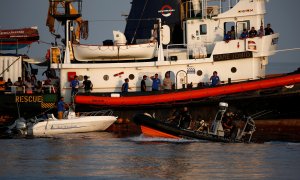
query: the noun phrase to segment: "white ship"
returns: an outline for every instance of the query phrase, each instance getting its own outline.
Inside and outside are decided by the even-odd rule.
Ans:
[[[266,77],[266,69],[270,56],[275,54],[279,37],[279,33],[262,34],[254,37],[240,38],[244,28],[248,31],[253,27],[257,30],[261,27],[266,27],[269,22],[265,22],[266,9],[264,0],[239,0],[235,1],[225,0],[180,0],[163,2],[154,0],[149,3],[134,0],[127,21],[125,32],[119,34],[119,39],[115,37],[113,45],[109,46],[105,52],[101,52],[105,46],[104,44],[94,45],[92,48],[74,41],[68,32],[66,38],[68,45],[64,50],[64,55],[59,62],[52,63],[51,68],[60,70],[60,92],[65,99],[71,101],[71,93],[70,82],[76,74],[81,82],[86,74],[93,83],[93,92],[87,96],[81,88],[75,98],[75,102],[79,107],[86,108],[106,106],[119,108],[130,106],[134,108],[144,106],[150,106],[154,108],[159,104],[171,104],[181,103],[188,105],[192,102],[207,98],[273,88],[300,83],[299,74],[297,75],[263,81]],[[174,91],[146,92],[141,93],[141,80],[144,75],[150,77],[157,73],[161,83],[166,74],[170,74]],[[221,80],[221,87],[205,89],[210,84],[210,77],[216,70]],[[75,12],[71,11],[75,18],[65,15],[67,33],[72,26],[70,22],[75,19],[79,26],[82,21]],[[121,88],[125,78],[129,79],[130,90],[127,94],[121,93]],[[139,48],[131,52],[129,47],[140,46],[152,42],[157,42],[146,48]],[[146,79],[147,91],[151,91],[152,79]],[[225,39],[227,31],[231,31],[231,40]],[[124,49],[130,50],[130,55],[122,55]],[[116,49],[109,54],[108,48]],[[52,14],[53,17],[61,17],[61,15]],[[82,3],[78,0],[74,2]]]
[[[61,79],[60,84],[62,95],[71,100],[69,83],[71,78],[67,76],[73,72],[81,78],[85,75],[89,76],[94,85],[93,92],[120,92],[124,79],[128,77],[130,81],[129,84],[133,91],[140,91],[140,82],[143,75],[152,76],[157,72],[161,81],[167,72],[170,72],[172,82],[175,84],[175,89],[180,89],[189,84],[196,86],[201,82],[208,82],[213,71],[217,71],[220,78],[224,83],[259,79],[264,78],[269,56],[274,54],[276,49],[279,35],[278,33],[260,37],[239,39],[243,29],[249,29],[254,26],[257,30],[261,26],[265,26],[264,18],[265,12],[265,0],[241,0],[225,11],[224,7],[226,2],[222,1],[218,1],[220,6],[214,5],[210,6],[211,1],[201,0],[197,0],[181,2],[181,6],[186,7],[187,10],[183,13],[184,17],[181,23],[183,34],[178,35],[184,37],[182,44],[173,44],[169,41],[172,33],[169,31],[164,32],[165,28],[161,28],[161,20],[158,20],[160,39],[157,39],[159,43],[156,54],[156,60],[145,62],[129,62],[87,63],[83,63],[77,64],[72,61],[69,54],[70,50],[67,46],[63,64],[59,64]],[[236,37],[228,42],[224,41],[225,32],[230,30],[232,25],[235,27],[235,31]],[[80,54],[75,47],[74,51],[75,57],[80,56],[80,61],[93,61],[91,58],[81,59],[86,56]],[[152,82],[149,78],[146,83],[150,91]],[[57,68],[58,64],[51,64],[52,68]],[[149,33],[154,29],[148,29]]]

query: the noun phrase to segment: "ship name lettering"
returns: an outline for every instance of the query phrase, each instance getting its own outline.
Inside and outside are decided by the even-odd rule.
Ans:
[[[229,60],[238,59],[251,58],[253,57],[252,52],[238,52],[240,53],[235,53],[221,54],[213,55],[213,60],[216,61],[222,61]]]
[[[16,96],[15,102],[20,103],[38,103],[36,102],[41,103],[43,101],[43,97],[41,96]]]

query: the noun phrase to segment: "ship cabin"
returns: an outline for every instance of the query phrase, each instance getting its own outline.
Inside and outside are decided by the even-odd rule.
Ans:
[[[236,59],[254,57],[266,57],[274,54],[277,46],[278,34],[274,34],[269,36],[260,36],[258,35],[251,38],[243,38],[242,34],[245,29],[248,33],[253,26],[258,31],[261,26],[266,27],[264,16],[266,12],[264,0],[191,0],[182,2],[181,6],[184,11],[182,14],[183,40],[181,54],[179,49],[175,50],[174,47],[178,47],[178,44],[167,44],[165,52],[167,60],[197,59],[201,59],[208,61],[214,61],[230,59]],[[229,31],[230,33],[230,37],[226,37]]]

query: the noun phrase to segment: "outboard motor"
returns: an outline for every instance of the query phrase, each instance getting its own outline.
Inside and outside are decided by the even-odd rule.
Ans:
[[[12,125],[8,126],[7,127],[7,133],[13,135],[13,134],[18,135],[22,135],[22,136],[27,134],[27,128],[26,121],[25,119],[21,117],[22,118],[20,118],[16,120],[15,121]]]
[[[16,120],[16,126],[17,134],[20,135],[26,135],[27,133],[27,129],[26,120],[24,118],[20,118]]]

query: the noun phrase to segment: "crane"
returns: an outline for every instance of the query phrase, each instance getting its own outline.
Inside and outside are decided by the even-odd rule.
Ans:
[[[73,31],[72,36],[72,43],[79,43],[81,38],[82,39],[87,39],[88,37],[88,21],[84,21],[81,17],[81,13],[78,12],[72,3],[73,2],[75,2],[80,3],[79,7],[80,9],[81,4],[81,0],[49,0],[48,16],[47,17],[46,26],[48,26],[50,33],[54,34],[55,36],[55,31],[54,27],[55,23],[55,19],[62,22],[63,24],[66,19],[70,19],[74,20],[77,24],[76,28],[75,26],[75,31]]]

